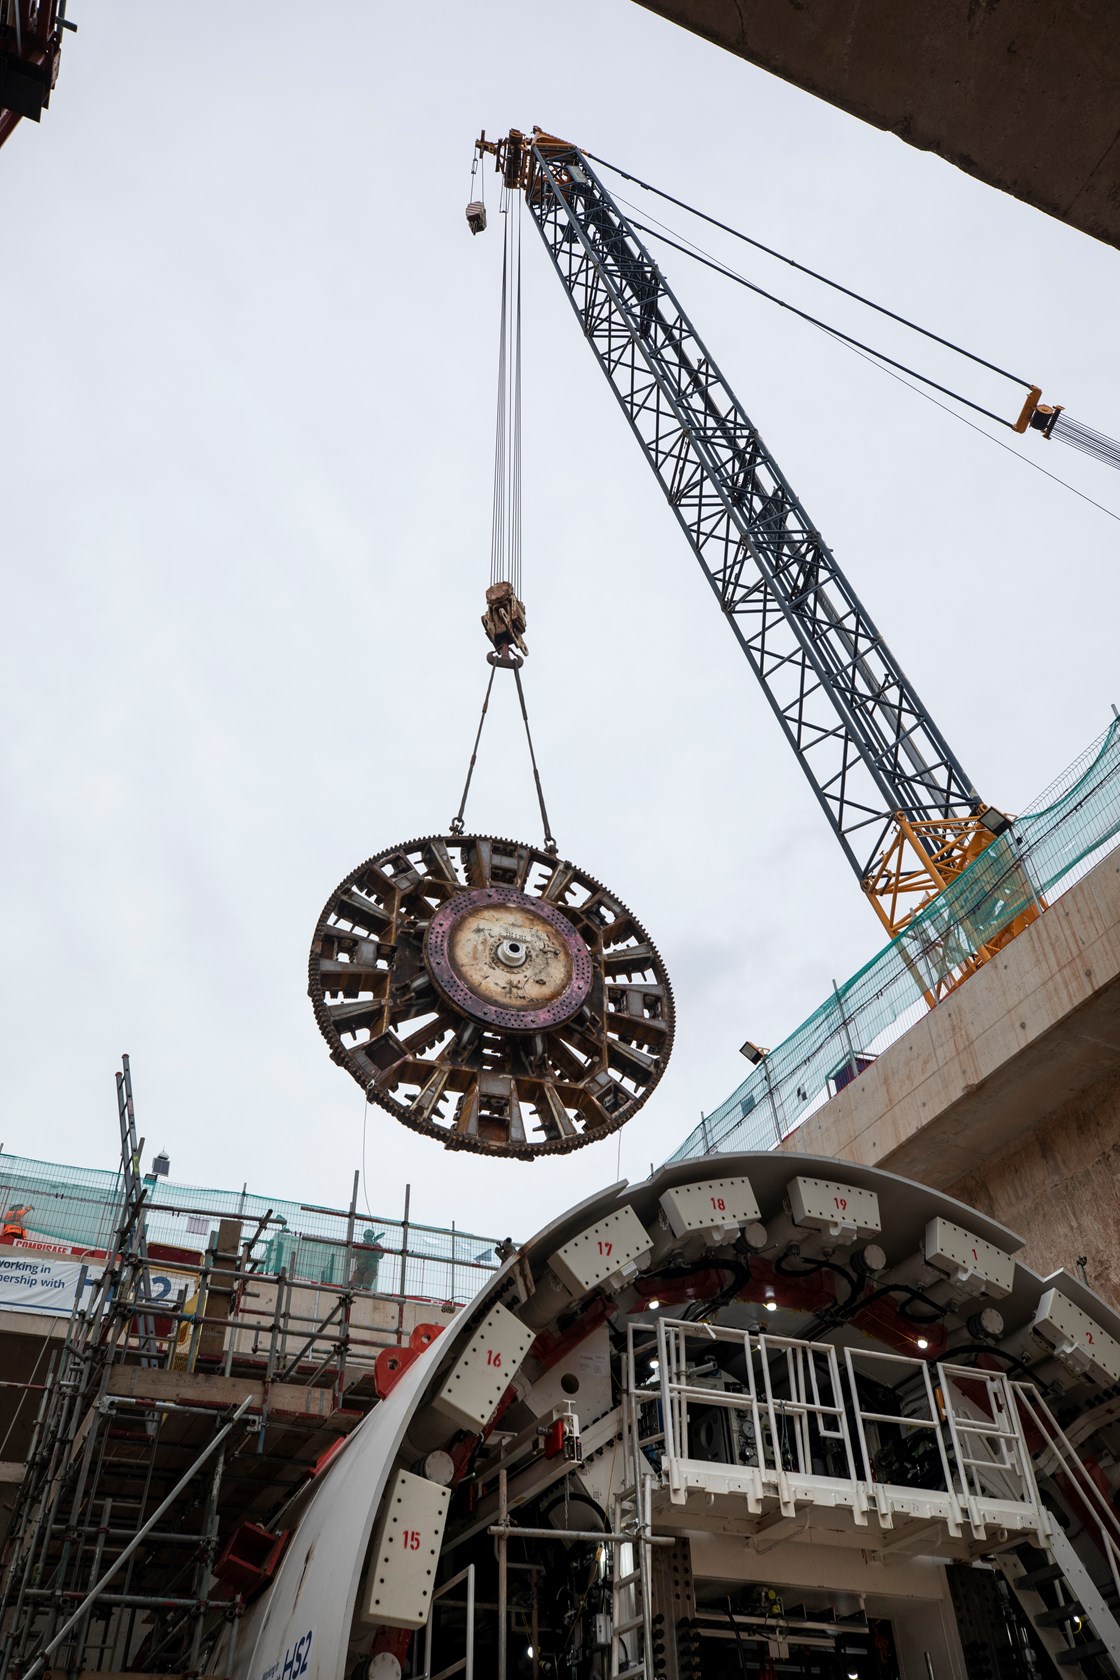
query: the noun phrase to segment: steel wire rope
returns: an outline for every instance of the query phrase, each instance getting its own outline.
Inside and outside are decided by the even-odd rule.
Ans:
[[[1055,416],[1046,434],[1049,439],[1061,442],[1115,468],[1120,468],[1120,443],[1069,416],[1064,410],[1060,410]]]
[[[798,316],[935,406],[1009,454],[1018,461],[1040,473],[1114,520],[1120,521],[1120,514],[1020,452],[904,377],[906,373],[957,401],[964,403],[1007,429],[1016,430],[1011,422],[879,352],[765,291],[689,242],[678,244],[666,235],[635,221],[635,227],[671,245],[680,252]],[[1120,446],[1115,446],[1116,461],[1098,448],[1078,445],[1056,428],[1053,435],[1092,456],[1120,466]],[[1084,433],[1092,430],[1070,420],[1068,426]],[[1093,437],[1107,446],[1111,441],[1094,432]],[[1059,415],[1059,428],[1064,417]]]
[[[490,585],[507,581],[519,601],[522,583],[522,447],[522,386],[523,314],[521,268],[521,193],[504,190],[501,210],[504,226],[494,458]],[[551,830],[520,672],[521,659],[512,648],[505,657],[491,654],[491,667],[459,807],[449,827],[453,836],[463,834],[466,808],[497,669],[512,669],[544,834],[544,849],[555,856],[559,846]]]
[[[508,360],[509,269],[510,265],[508,195],[500,213],[506,218],[504,226],[495,435],[491,547],[491,585],[497,583],[505,571],[508,404],[507,396]]]
[[[495,428],[494,479],[491,546],[491,584],[507,580],[518,598],[521,590],[522,289],[521,278],[521,193],[505,192],[501,213],[504,217],[502,286],[499,335],[498,382]]]
[[[805,265],[718,219],[588,151],[583,155],[639,187],[796,270],[981,366],[1029,390],[1034,382],[1011,372],[875,301]]]
[[[938,400],[929,393],[912,384],[899,373],[885,366],[872,355],[867,355],[861,350],[849,345],[855,353],[861,356],[880,371],[897,380],[916,394],[929,401],[952,418],[965,425],[1012,456],[1015,460],[1037,471],[1114,520],[1120,521],[1120,514],[1097,501],[1086,493],[1043,467],[1035,460],[995,437],[974,422]],[[830,330],[825,326],[822,330],[831,334]]]
[[[518,697],[527,740],[544,833],[544,850],[554,856],[558,849],[556,840],[551,830],[531,733],[519,667],[515,663],[513,667]]]
[[[515,289],[511,456],[510,463],[510,582],[516,597],[520,598],[522,550],[521,537],[521,501],[522,365],[521,215],[523,196],[516,193],[516,213],[512,219],[511,245],[514,253]]]
[[[449,831],[453,836],[463,833],[466,806],[474,771],[476,766],[479,746],[487,713],[497,667],[492,665],[486,688],[480,716],[464,785],[458,810],[451,822]]]
[[[929,400],[988,439],[1112,518],[1120,519],[1120,515],[1034,461],[1022,455],[951,409],[909,383],[901,374],[908,373],[914,378],[973,409],[1006,428],[1018,432],[1015,424],[911,368],[891,358],[836,328],[800,310],[750,281],[682,235],[678,236],[683,243],[676,243],[672,236],[678,232],[656,218],[650,217],[656,226],[651,228],[638,221],[632,222],[635,227],[698,261],[800,317],[843,344],[908,387]],[[1060,410],[1046,432],[1048,440],[1061,442],[1107,465],[1120,469],[1120,444]],[[867,300],[854,293],[847,293],[858,301],[865,302],[872,307],[970,359],[1018,383],[1028,383],[946,340]],[[618,195],[619,202],[632,209],[641,209],[630,201]],[[767,247],[759,245],[766,253],[780,257],[780,253],[773,252]],[[759,244],[745,235],[736,234],[750,244]],[[827,284],[834,284],[806,269],[805,272],[823,280]],[[837,285],[836,289],[846,293],[848,289]],[[781,258],[791,262],[793,267],[802,267],[789,259]],[[724,227],[723,223],[713,222],[718,227]],[[728,232],[735,233],[734,229],[726,228]]]
[[[668,234],[637,220],[631,220],[632,226],[771,302],[855,349],[926,384],[1010,430],[1015,430],[1013,422],[903,363],[801,309],[748,279],[719,260],[701,251],[699,247],[686,245]]]

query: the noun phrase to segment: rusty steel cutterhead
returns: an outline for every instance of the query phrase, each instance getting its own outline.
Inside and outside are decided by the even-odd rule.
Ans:
[[[447,1000],[475,1019],[513,1031],[528,1032],[555,1027],[570,1019],[587,1000],[593,973],[591,954],[571,923],[552,906],[509,887],[488,887],[457,895],[435,913],[424,938],[428,971]],[[494,943],[488,923],[514,921],[514,929],[496,944],[517,945],[518,934],[522,942],[503,975],[498,953],[484,966],[491,970],[491,984],[478,976],[479,961],[469,964],[456,950],[465,932],[474,934],[474,943]],[[540,987],[551,994],[544,1000],[530,992],[517,996],[520,986]],[[530,966],[534,943],[539,948],[538,960]],[[551,978],[559,969],[559,980]]]
[[[573,864],[526,843],[481,835],[426,836],[380,852],[355,869],[332,893],[316,926],[309,962],[309,995],[331,1054],[375,1101],[411,1128],[454,1149],[529,1160],[578,1148],[618,1130],[647,1100],[669,1059],[674,1029],[673,993],[661,958],[641,923],[601,883]]]

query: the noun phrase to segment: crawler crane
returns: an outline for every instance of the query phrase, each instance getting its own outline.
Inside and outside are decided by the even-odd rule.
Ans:
[[[1008,826],[1008,818],[980,797],[631,223],[580,148],[535,129],[530,136],[515,130],[496,142],[481,136],[477,151],[493,156],[505,189],[521,192],[587,339],[720,605],[864,890],[892,939]],[[953,947],[931,988],[931,1001],[976,969],[1039,913],[1033,904],[993,933]]]

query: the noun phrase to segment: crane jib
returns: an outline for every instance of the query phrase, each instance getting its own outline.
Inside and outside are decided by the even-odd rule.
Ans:
[[[637,232],[578,148],[534,143],[525,193],[529,208],[581,326],[820,802],[858,875],[865,883],[877,867],[901,820],[910,828],[975,822],[983,803],[669,287]]]

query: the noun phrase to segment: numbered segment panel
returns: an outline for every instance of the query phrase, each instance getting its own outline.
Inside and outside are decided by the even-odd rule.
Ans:
[[[927,1262],[962,1284],[965,1293],[976,1293],[998,1298],[1008,1295],[1013,1287],[1015,1270],[1013,1258],[984,1239],[941,1217],[935,1217],[925,1226],[924,1251]]]
[[[535,1337],[535,1333],[499,1303],[490,1311],[445,1380],[433,1402],[434,1408],[461,1427],[471,1430],[481,1429],[489,1421],[500,1398],[515,1376]]]
[[[385,1501],[368,1574],[364,1609],[365,1619],[393,1627],[416,1628],[426,1625],[451,1490],[402,1469],[396,1474]]]
[[[660,1203],[675,1237],[682,1237],[690,1233],[746,1224],[759,1219],[759,1208],[748,1177],[741,1176],[691,1183],[667,1191],[660,1197]]]
[[[629,1267],[635,1268],[649,1258],[651,1251],[650,1237],[631,1207],[623,1207],[577,1235],[553,1254],[549,1264],[554,1275],[574,1296],[581,1296]]]
[[[833,1233],[850,1232],[859,1237],[870,1237],[881,1232],[878,1198],[875,1192],[843,1183],[799,1176],[791,1181],[788,1190],[791,1213],[796,1225]]]
[[[1071,1300],[1056,1289],[1050,1289],[1042,1297],[1032,1326],[1054,1349],[1060,1360],[1067,1354],[1075,1371],[1088,1370],[1101,1384],[1110,1385],[1120,1380],[1120,1344],[1093,1319]]]

